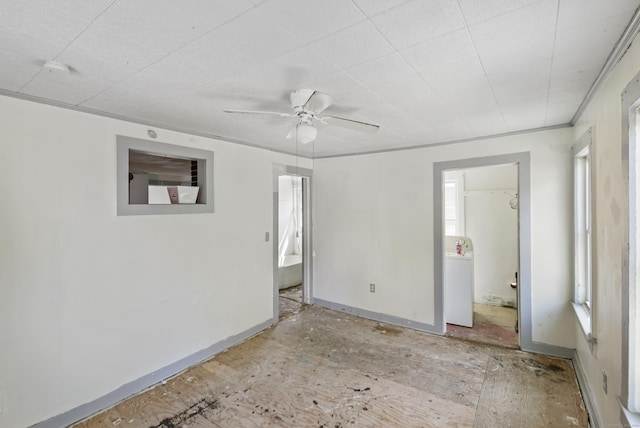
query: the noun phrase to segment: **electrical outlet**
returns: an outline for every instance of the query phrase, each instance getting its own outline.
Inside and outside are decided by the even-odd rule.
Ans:
[[[375,293],[375,287],[376,287],[374,283],[370,283],[370,291],[371,293]]]
[[[606,371],[603,370],[602,373],[602,386],[605,393],[606,394],[608,394],[607,375]]]

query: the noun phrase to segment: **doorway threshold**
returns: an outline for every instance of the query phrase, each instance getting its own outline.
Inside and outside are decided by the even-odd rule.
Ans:
[[[446,336],[457,339],[499,346],[512,349],[519,349],[519,339],[515,327],[517,316],[517,309],[515,308],[474,303],[474,316],[473,328],[465,327],[447,323]]]

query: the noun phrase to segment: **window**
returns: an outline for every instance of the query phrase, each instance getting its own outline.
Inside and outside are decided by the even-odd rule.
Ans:
[[[444,211],[445,235],[450,236],[464,236],[465,232],[464,213],[464,176],[462,172],[453,171],[445,172],[444,187]]]
[[[587,147],[580,152],[575,158],[575,200],[576,204],[575,211],[576,267],[575,271],[576,279],[576,301],[590,310],[591,304],[591,203],[590,164],[589,148]]]
[[[213,187],[211,182],[213,177],[213,152],[193,148],[117,136],[117,215],[198,213],[213,212]]]
[[[623,321],[622,328],[621,394],[619,400],[621,407],[621,420],[624,426],[640,426],[640,288],[638,271],[640,271],[640,207],[640,169],[637,165],[640,160],[638,145],[640,138],[640,72],[629,83],[621,95],[622,127],[621,133],[622,143],[622,168],[623,188],[628,191],[626,201],[628,205],[622,210],[624,217],[622,224],[623,228],[622,274],[621,317]]]
[[[591,188],[591,132],[590,130],[573,146],[574,166],[574,302],[574,307],[583,331],[592,342],[592,245],[591,229],[592,219]]]
[[[636,417],[640,423],[640,370],[640,341],[637,337],[640,333],[640,229],[640,220],[637,215],[640,211],[640,180],[639,176],[640,170],[637,166],[640,159],[638,144],[640,136],[640,109],[637,105],[640,99],[630,113],[629,142],[629,167],[628,171],[629,189],[628,201],[629,207],[628,265],[629,269],[627,278],[628,282],[626,293],[628,293],[628,370],[627,409],[636,413]]]

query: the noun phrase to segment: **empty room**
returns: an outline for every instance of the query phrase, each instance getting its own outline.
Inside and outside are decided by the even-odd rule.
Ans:
[[[640,0],[236,0],[171,2],[166,0],[0,1],[0,428],[47,427],[640,427],[640,355],[639,220]]]

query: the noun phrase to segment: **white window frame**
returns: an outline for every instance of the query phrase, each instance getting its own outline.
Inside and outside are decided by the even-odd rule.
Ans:
[[[640,337],[640,265],[640,218],[640,168],[636,167],[640,156],[638,145],[640,141],[640,72],[629,83],[622,94],[622,165],[623,187],[627,194],[623,225],[626,229],[623,233],[624,240],[622,254],[622,289],[621,308],[622,328],[621,395],[619,399],[621,410],[621,421],[624,426],[640,426]]]
[[[444,176],[443,185],[444,186],[443,193],[443,211],[444,209],[443,218],[445,235],[454,236],[465,236],[465,206],[464,195],[465,191],[464,174],[462,171],[446,171]],[[455,186],[455,218],[447,218],[447,212],[446,208],[447,202],[446,186]],[[447,233],[447,221],[455,221],[455,230],[453,234]]]
[[[574,287],[573,306],[580,325],[589,343],[592,351],[595,340],[593,334],[593,292],[592,269],[592,218],[593,214],[592,207],[592,176],[593,172],[591,155],[592,151],[592,133],[590,128],[576,143],[572,148],[573,162],[574,202]]]

